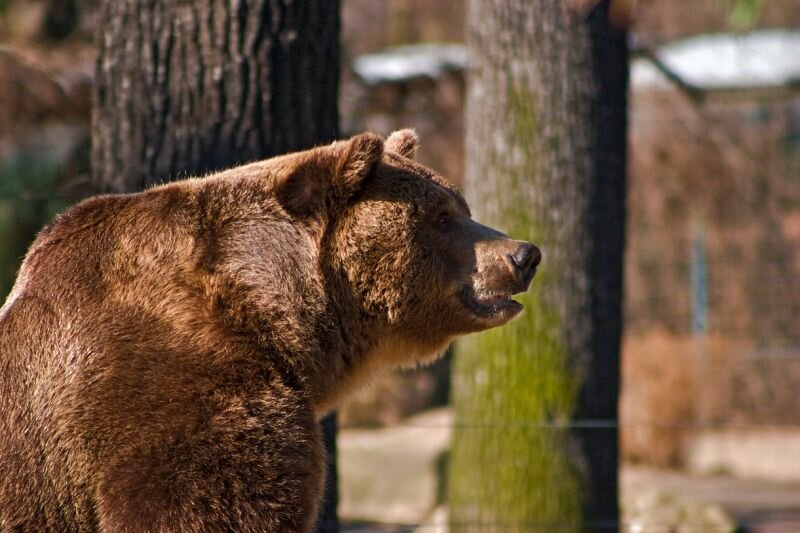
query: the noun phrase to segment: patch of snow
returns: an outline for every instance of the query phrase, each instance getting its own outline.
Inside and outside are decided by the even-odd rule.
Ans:
[[[706,90],[778,87],[800,83],[800,31],[775,29],[757,31],[745,34],[726,33],[703,35],[675,42],[657,49],[659,59],[688,83]],[[447,72],[465,70],[468,60],[467,46],[453,44],[421,44],[388,48],[381,52],[359,56],[353,60],[354,71],[361,80],[370,85],[403,82],[418,78],[436,78]],[[640,58],[632,62],[631,84],[634,89],[659,89],[672,87],[672,83],[647,60]]]
[[[460,71],[466,67],[468,54],[465,46],[459,45],[446,45],[425,44],[401,46],[389,48],[379,53],[364,55],[355,58],[353,65],[355,73],[367,84],[391,83],[405,81],[421,77],[430,78],[435,78],[449,71]]]
[[[657,53],[660,60],[688,83],[704,89],[723,89],[762,88],[777,87],[800,83],[800,32],[791,30],[763,30],[745,34],[723,34],[705,35],[679,41],[660,48]],[[636,59],[632,66],[631,79],[634,89],[668,88],[671,84],[647,59]]]

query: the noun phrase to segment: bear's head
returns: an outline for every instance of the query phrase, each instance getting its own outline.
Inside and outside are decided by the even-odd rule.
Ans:
[[[284,208],[311,228],[319,247],[319,265],[327,281],[342,280],[338,300],[349,300],[361,316],[380,324],[383,357],[398,367],[429,361],[442,352],[455,336],[503,325],[519,314],[523,306],[510,297],[528,289],[542,255],[532,243],[515,240],[472,219],[467,203],[453,185],[432,170],[414,161],[419,139],[412,130],[400,130],[389,136],[385,143],[379,136],[367,133],[304,153],[305,164],[298,165],[278,185],[277,195]]]

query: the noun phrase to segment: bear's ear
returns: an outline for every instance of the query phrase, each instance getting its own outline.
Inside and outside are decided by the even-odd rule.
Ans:
[[[407,158],[413,159],[416,155],[419,145],[419,137],[413,129],[403,129],[394,132],[389,136],[386,142],[386,149],[397,153]]]
[[[383,155],[384,143],[380,136],[370,133],[365,133],[344,141],[338,141],[329,145],[298,154],[293,160],[293,165],[278,182],[276,186],[276,196],[283,207],[291,214],[297,216],[313,216],[327,205],[344,205],[361,187],[364,180],[374,168]]]
[[[384,140],[379,136],[372,133],[364,133],[353,137],[339,146],[334,143],[333,148],[338,148],[338,153],[334,156],[337,158],[336,171],[332,177],[331,189],[334,196],[334,201],[345,202],[360,189],[365,178],[370,174],[382,157],[384,150]]]

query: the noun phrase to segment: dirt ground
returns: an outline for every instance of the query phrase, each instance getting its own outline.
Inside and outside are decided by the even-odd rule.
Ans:
[[[636,494],[657,494],[680,502],[706,506],[715,506],[725,512],[741,530],[748,532],[769,533],[795,533],[800,531],[800,483],[792,483],[757,480],[748,480],[725,476],[699,477],[673,471],[625,466],[622,471],[621,482],[623,493],[623,499],[628,499]]]
[[[407,531],[446,532],[446,510],[442,505],[442,457],[449,445],[451,413],[445,408],[426,412],[392,427],[370,430],[343,429],[339,434],[340,512],[344,531],[367,531],[386,532]],[[627,532],[719,532],[737,531],[766,533],[800,532],[800,483],[741,479],[730,476],[699,476],[675,471],[625,465],[621,473],[622,498]]]

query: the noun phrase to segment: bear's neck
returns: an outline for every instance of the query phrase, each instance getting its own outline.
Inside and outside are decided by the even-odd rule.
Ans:
[[[335,276],[326,276],[324,296],[326,301],[324,316],[315,325],[313,336],[316,340],[316,352],[310,360],[312,364],[303,369],[303,382],[307,384],[306,391],[316,413],[320,418],[341,404],[348,394],[361,388],[374,376],[387,368],[386,362],[377,356],[387,335],[387,325],[379,318],[371,315],[360,308],[346,282]]]
[[[315,412],[319,418],[338,407],[349,395],[362,389],[383,372],[397,368],[429,364],[440,357],[446,350],[453,338],[433,339],[429,342],[395,330],[379,318],[346,309],[338,309],[333,305],[329,323],[337,324],[338,331],[335,335],[326,337],[324,332],[316,338],[328,339],[324,344],[336,348],[327,350],[321,345],[315,360],[320,363],[307,368],[302,380],[307,384],[307,393]]]
[[[322,270],[320,283],[313,284],[320,288],[319,299],[325,302],[318,319],[314,321],[306,338],[314,339],[315,353],[297,359],[310,362],[299,370],[302,382],[306,384],[306,391],[317,415],[321,417],[338,406],[351,394],[360,390],[373,379],[387,370],[430,363],[444,353],[452,338],[448,337],[429,339],[420,338],[416,332],[399,331],[389,323],[386,312],[371,312],[362,304],[360,292],[346,276],[343,264]],[[332,266],[338,264],[334,260],[321,262]]]

